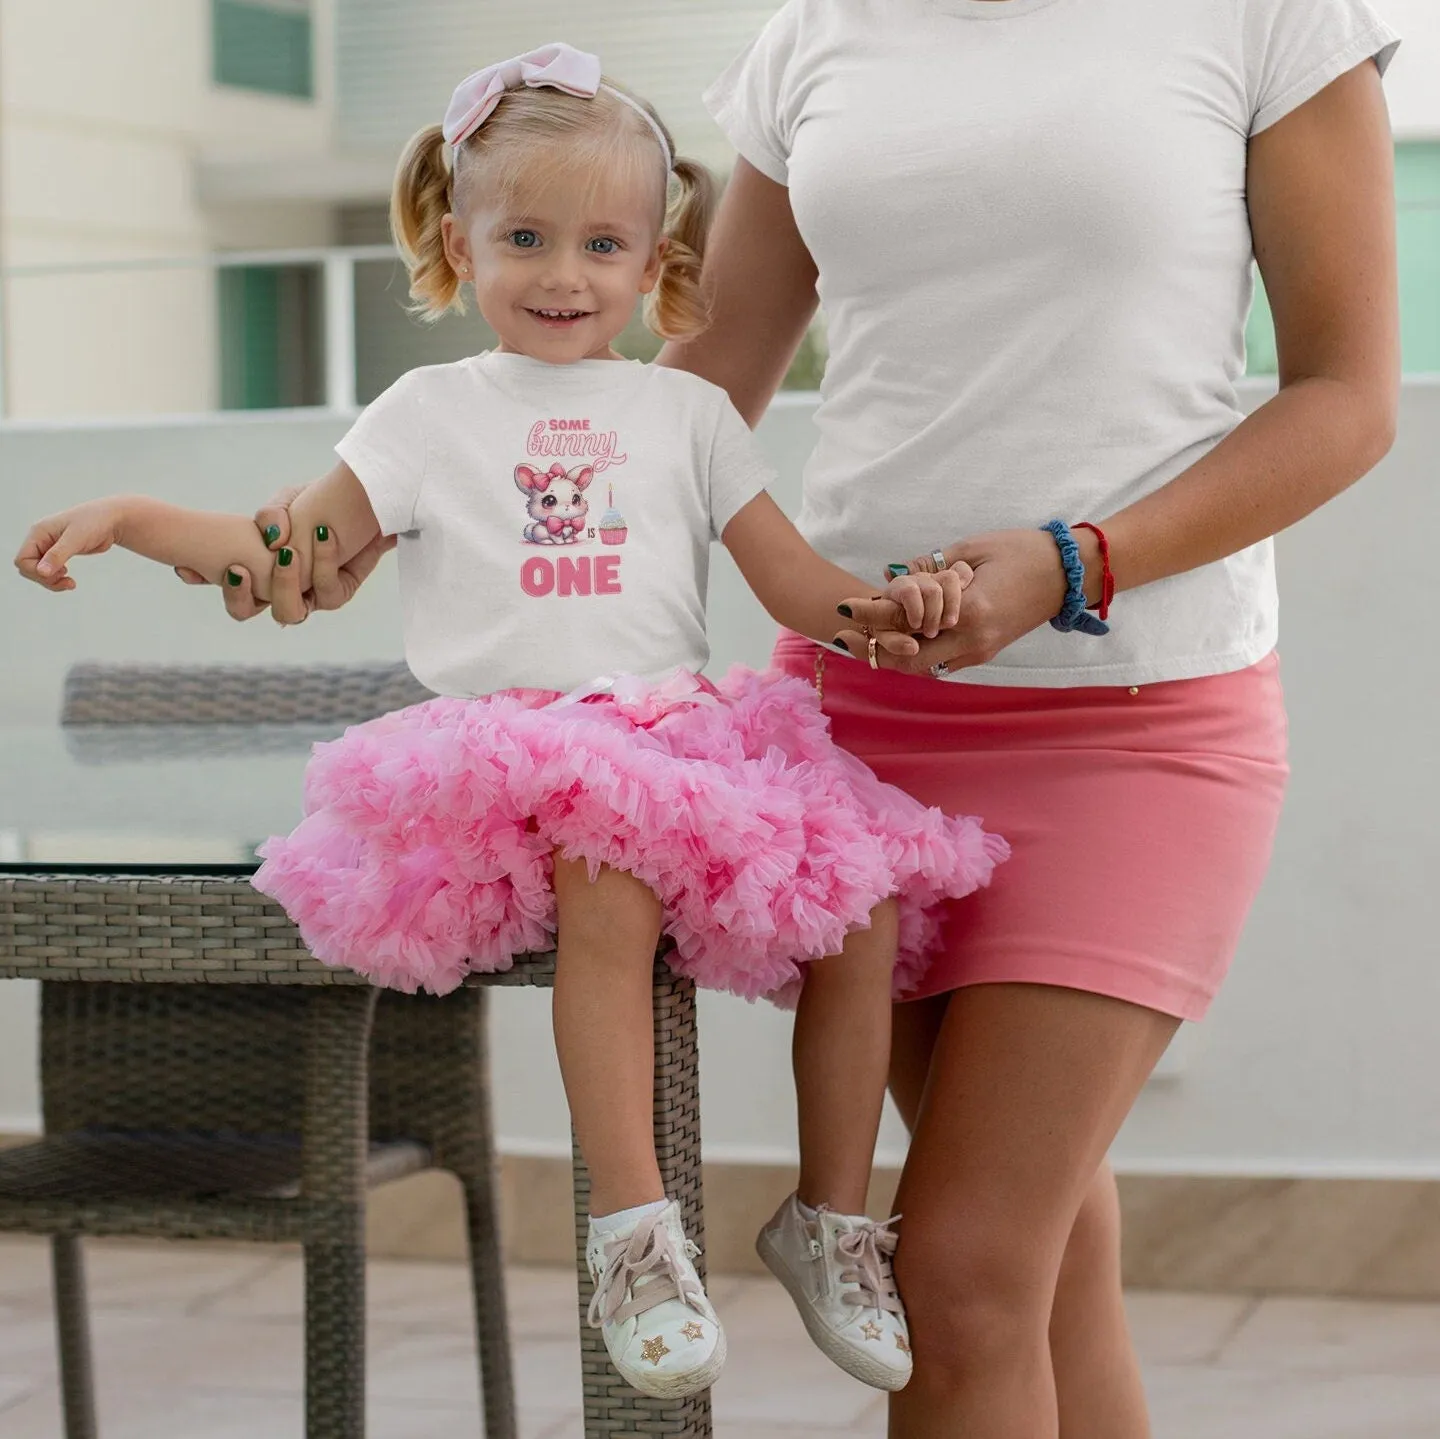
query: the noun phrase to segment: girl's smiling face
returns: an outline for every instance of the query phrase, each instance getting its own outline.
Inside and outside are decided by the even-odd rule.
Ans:
[[[499,338],[499,349],[558,364],[615,356],[610,346],[633,317],[638,297],[655,289],[665,245],[654,177],[620,165],[612,173],[580,176],[571,167],[556,167],[554,174],[512,187],[503,195],[487,195],[483,183],[474,185],[462,214],[447,214],[442,221],[446,255],[458,275],[472,280],[478,309]]]

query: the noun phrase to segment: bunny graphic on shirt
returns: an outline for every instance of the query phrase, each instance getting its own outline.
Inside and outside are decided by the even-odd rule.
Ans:
[[[568,472],[557,461],[545,472],[523,463],[515,468],[515,484],[527,498],[527,508],[531,521],[525,528],[524,540],[532,544],[563,545],[578,543],[585,537],[589,506],[584,493],[594,478],[595,468],[589,465],[580,466]]]

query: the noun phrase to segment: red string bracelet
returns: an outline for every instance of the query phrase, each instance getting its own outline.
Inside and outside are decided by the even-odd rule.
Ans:
[[[1109,609],[1114,596],[1115,584],[1110,562],[1110,555],[1108,539],[1102,530],[1095,524],[1088,522],[1079,522],[1073,528],[1089,530],[1096,536],[1100,551],[1102,566],[1101,596],[1098,604],[1093,604],[1087,607],[1098,610],[1099,617],[1102,621],[1108,619]]]

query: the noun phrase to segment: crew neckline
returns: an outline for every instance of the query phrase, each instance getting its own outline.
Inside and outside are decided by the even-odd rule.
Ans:
[[[552,382],[565,383],[567,379],[582,376],[591,384],[608,374],[616,378],[633,373],[636,367],[643,363],[639,360],[592,358],[562,364],[549,362],[517,352],[493,349],[482,352],[474,358],[476,363],[485,368],[536,377],[543,377]]]
[[[1018,18],[1054,4],[1057,0],[931,0],[937,9],[953,17],[989,21],[997,21]]]

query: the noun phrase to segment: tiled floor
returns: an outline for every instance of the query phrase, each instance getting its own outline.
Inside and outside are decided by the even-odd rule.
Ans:
[[[1130,1302],[1154,1407],[1157,1439],[1436,1439],[1440,1434],[1440,1306],[1138,1294]],[[281,1251],[149,1247],[92,1243],[90,1269],[103,1439],[299,1439],[301,1428],[300,1270],[295,1255]],[[464,1273],[453,1265],[377,1262],[370,1267],[372,1439],[460,1439],[480,1432]],[[812,1439],[883,1435],[883,1401],[835,1372],[810,1347],[782,1292],[768,1281],[719,1279],[711,1288],[730,1333],[730,1364],[715,1394],[720,1439]],[[0,1439],[60,1439],[46,1253],[41,1241],[0,1240]],[[513,1274],[511,1296],[525,1439],[579,1439],[578,1382],[571,1276],[564,1271],[528,1270]]]

